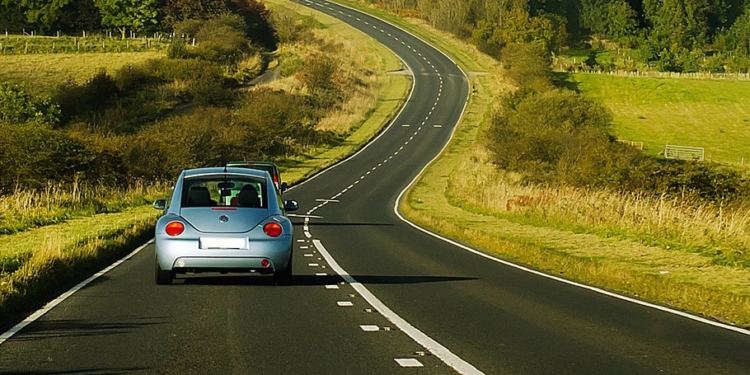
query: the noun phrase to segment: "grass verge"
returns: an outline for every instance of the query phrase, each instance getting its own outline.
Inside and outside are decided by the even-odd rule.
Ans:
[[[0,276],[0,323],[0,329],[4,329],[19,317],[19,314],[39,306],[41,301],[46,300],[82,280],[93,272],[123,256],[126,252],[153,236],[155,219],[160,213],[149,206],[142,206],[114,214],[105,214],[71,220],[63,224],[34,229],[13,235],[0,236],[0,259],[4,259]]]

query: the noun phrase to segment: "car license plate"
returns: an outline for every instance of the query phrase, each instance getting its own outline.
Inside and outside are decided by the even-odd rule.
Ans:
[[[212,238],[200,237],[200,249],[248,249],[248,244],[246,238]]]

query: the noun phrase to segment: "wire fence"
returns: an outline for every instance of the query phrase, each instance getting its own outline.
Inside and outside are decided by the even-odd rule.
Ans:
[[[157,51],[166,50],[173,39],[173,34],[157,33],[141,37],[133,32],[123,38],[119,32],[90,33],[82,32],[80,36],[66,36],[58,34],[57,36],[38,36],[33,33],[25,33],[21,35],[6,34],[0,34],[0,54],[38,54],[61,53],[132,52]]]

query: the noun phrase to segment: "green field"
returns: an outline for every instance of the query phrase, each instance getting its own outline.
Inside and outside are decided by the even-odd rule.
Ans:
[[[8,82],[23,85],[27,91],[36,94],[49,94],[58,84],[71,80],[77,83],[82,83],[91,77],[101,69],[105,68],[109,73],[113,73],[122,66],[129,64],[138,64],[149,59],[164,57],[165,52],[121,52],[117,53],[72,53],[0,55],[0,82]]]
[[[674,78],[623,77],[600,74],[577,73],[569,75],[568,81],[575,85],[585,95],[602,103],[611,110],[614,116],[614,133],[620,139],[644,143],[644,151],[650,155],[657,155],[663,151],[666,144],[704,147],[707,159],[725,163],[738,164],[744,159],[746,165],[750,163],[750,82],[731,80],[709,80]]]

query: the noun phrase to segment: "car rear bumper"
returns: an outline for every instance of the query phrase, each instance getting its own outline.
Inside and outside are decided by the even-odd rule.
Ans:
[[[234,249],[230,250],[212,249],[200,249],[197,241],[176,241],[171,239],[161,240],[157,237],[155,244],[156,259],[163,271],[175,271],[186,270],[199,271],[203,269],[210,270],[255,270],[276,271],[285,270],[291,256],[291,235],[288,241],[267,241],[256,243],[251,241],[249,249]],[[262,259],[268,259],[270,263],[269,267],[262,267]]]

